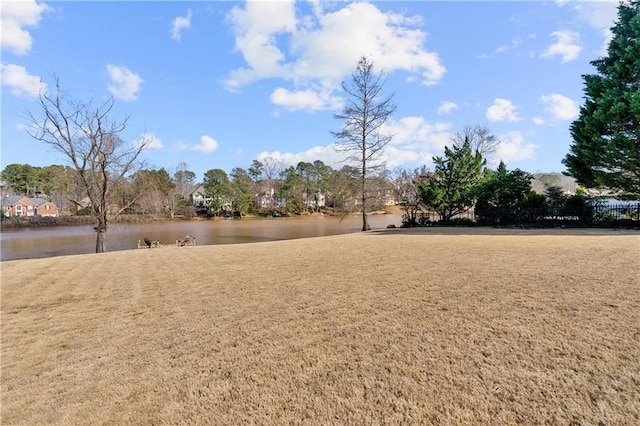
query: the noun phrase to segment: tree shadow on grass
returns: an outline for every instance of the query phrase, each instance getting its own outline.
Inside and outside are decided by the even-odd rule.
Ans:
[[[489,236],[540,236],[544,235],[549,236],[600,236],[629,235],[640,236],[640,230],[636,229],[600,228],[525,228],[511,227],[507,228],[489,227],[456,227],[435,226],[431,227],[401,228],[380,229],[369,231],[369,235],[378,235],[387,236],[402,235],[425,236],[433,235],[468,236],[480,236],[484,235]]]

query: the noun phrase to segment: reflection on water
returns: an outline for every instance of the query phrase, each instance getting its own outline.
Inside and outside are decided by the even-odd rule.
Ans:
[[[159,240],[163,244],[175,244],[175,240],[183,238],[187,235],[195,236],[199,245],[247,243],[323,236],[359,232],[361,228],[361,217],[351,216],[343,219],[332,217],[316,217],[240,220],[166,222],[149,224],[110,224],[106,242],[107,251],[113,251],[137,248],[137,241],[147,237],[153,240]],[[1,253],[0,260],[7,260],[48,257],[73,254],[95,253],[95,233],[91,226],[66,227],[8,230],[0,233]],[[371,229],[381,229],[390,224],[400,225],[400,215],[376,215],[369,218]]]

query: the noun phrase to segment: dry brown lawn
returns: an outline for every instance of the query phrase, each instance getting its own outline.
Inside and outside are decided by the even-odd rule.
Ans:
[[[6,262],[1,263],[1,424],[380,424],[640,424],[640,233],[636,231],[569,231],[401,229],[300,240],[250,244],[150,249]]]

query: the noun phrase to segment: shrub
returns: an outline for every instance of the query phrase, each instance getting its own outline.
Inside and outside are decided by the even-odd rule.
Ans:
[[[85,216],[92,215],[92,211],[91,207],[84,207],[76,212],[75,215],[78,216]]]
[[[459,217],[451,219],[451,220],[447,223],[453,226],[471,226],[475,223],[469,218],[465,217]]]

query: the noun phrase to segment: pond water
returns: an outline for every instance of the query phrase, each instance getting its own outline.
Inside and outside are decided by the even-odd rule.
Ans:
[[[350,216],[343,218],[324,216],[314,217],[261,219],[190,221],[165,222],[145,224],[115,224],[109,225],[106,242],[107,251],[127,250],[136,248],[138,241],[146,237],[164,244],[172,244],[188,235],[195,236],[198,245],[230,244],[282,240],[352,233],[360,231],[362,220],[360,216]],[[0,261],[8,260],[50,257],[64,255],[94,253],[96,236],[92,226],[74,226],[68,227],[34,228],[29,229],[3,230],[0,234]],[[371,229],[382,229],[391,224],[399,226],[402,218],[397,215],[371,215],[369,219]]]

